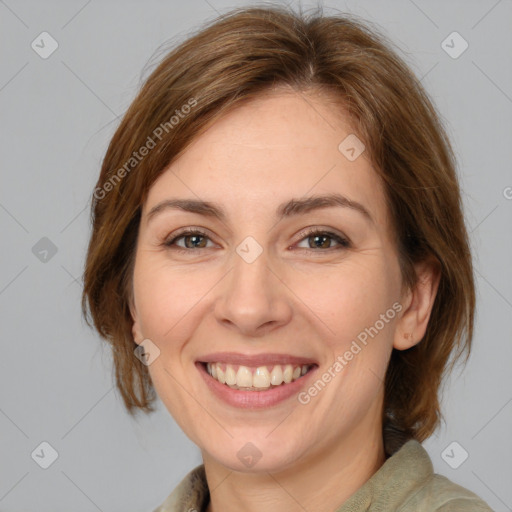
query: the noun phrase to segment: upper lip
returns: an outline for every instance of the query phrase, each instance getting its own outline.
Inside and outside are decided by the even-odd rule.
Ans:
[[[198,358],[197,361],[202,363],[215,362],[220,362],[230,364],[248,366],[259,366],[283,364],[301,365],[310,364],[318,364],[311,358],[301,357],[288,354],[266,353],[251,355],[232,352],[216,352]]]

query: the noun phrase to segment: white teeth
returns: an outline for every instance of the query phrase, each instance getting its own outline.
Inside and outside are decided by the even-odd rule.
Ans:
[[[219,364],[216,365],[217,375],[217,379],[220,383],[224,384],[225,382],[225,376],[224,372],[220,366]]]
[[[270,375],[268,369],[265,367],[258,367],[253,376],[253,384],[252,382],[253,387],[262,388],[268,388],[270,385]]]
[[[235,385],[237,382],[237,376],[232,366],[228,365],[226,368],[225,375],[225,383],[229,385]]]
[[[273,365],[271,373],[268,366],[261,366],[255,369],[251,369],[245,366],[240,365],[236,372],[233,365],[216,362],[217,363],[207,363],[206,367],[207,371],[210,375],[221,383],[229,386],[235,389],[243,388],[247,390],[261,390],[270,389],[271,386],[277,386],[290,383],[305,375],[311,367],[310,365],[295,366],[290,364],[284,365]]]
[[[270,383],[273,385],[277,385],[275,386],[282,384],[283,380],[283,374],[282,369],[280,365],[275,365],[271,373],[270,378]]]
[[[236,385],[239,387],[253,387],[253,379],[251,371],[246,366],[240,366],[237,373],[236,378]],[[228,368],[231,365],[227,365]]]
[[[286,365],[284,370],[283,373],[283,379],[285,383],[289,383],[292,381],[293,375],[293,369],[292,365],[288,365],[290,364]]]

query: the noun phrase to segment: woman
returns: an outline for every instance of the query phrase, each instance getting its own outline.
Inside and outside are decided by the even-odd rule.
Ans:
[[[438,389],[450,355],[470,354],[475,300],[472,265],[452,150],[433,106],[412,73],[380,35],[357,20],[345,17],[301,16],[280,8],[239,9],[222,17],[169,53],[147,80],[122,121],[108,148],[94,195],[93,226],[84,276],[83,309],[113,348],[117,385],[128,411],[149,410],[157,394],[189,438],[200,447],[204,464],[189,473],[157,511],[301,510],[320,511],[490,511],[476,495],[433,472],[431,461],[420,443],[434,432],[440,417]]]

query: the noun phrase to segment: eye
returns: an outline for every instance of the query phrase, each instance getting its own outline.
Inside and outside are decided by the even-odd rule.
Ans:
[[[313,228],[301,234],[303,237],[297,247],[316,250],[319,249],[341,249],[350,247],[350,242],[342,236],[332,232],[318,229],[319,228]],[[299,244],[304,242],[309,245],[305,247]],[[332,246],[334,241],[338,246]]]
[[[349,240],[339,234],[325,230],[321,230],[317,228],[312,228],[300,234],[302,237],[297,245],[300,249],[312,250],[317,251],[318,249],[327,250],[345,249],[351,246]],[[190,252],[191,249],[206,249],[212,246],[207,245],[210,240],[209,234],[199,229],[195,228],[182,231],[163,243],[164,247],[172,248],[179,251]],[[308,245],[305,247],[300,245],[304,243]]]
[[[199,249],[208,248],[206,244],[209,239],[207,233],[197,229],[192,230],[183,231],[171,239],[164,242],[165,247],[176,247],[182,250],[193,249]],[[179,241],[183,241],[183,244],[178,243]]]

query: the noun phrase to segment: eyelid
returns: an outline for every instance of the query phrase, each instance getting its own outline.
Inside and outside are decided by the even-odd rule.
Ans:
[[[170,247],[177,247],[178,250],[190,251],[190,249],[174,246],[175,242],[179,239],[187,236],[198,235],[204,236],[214,243],[213,238],[210,233],[207,229],[194,226],[186,226],[188,227],[181,228],[172,233],[164,238],[162,245]]]
[[[313,235],[325,235],[337,241],[339,245],[344,247],[348,247],[352,245],[351,239],[345,235],[341,232],[332,228],[324,227],[315,225],[304,228],[297,236],[297,239],[294,245],[300,242],[306,238]],[[323,252],[314,249],[308,248],[307,250],[318,252]],[[324,252],[334,248],[330,248],[323,251]]]
[[[290,249],[295,245],[313,235],[324,235],[336,241],[338,245],[324,249],[305,248],[301,247],[294,250],[302,250],[316,253],[329,252],[341,248],[347,248],[352,247],[352,242],[347,236],[335,229],[314,225],[302,229],[298,235],[296,241],[287,248]],[[176,241],[187,236],[199,235],[204,237],[213,243],[216,243],[208,230],[204,228],[193,226],[188,226],[179,229],[164,239],[162,245],[180,252],[189,252],[212,248],[210,247],[188,248],[176,245]]]

